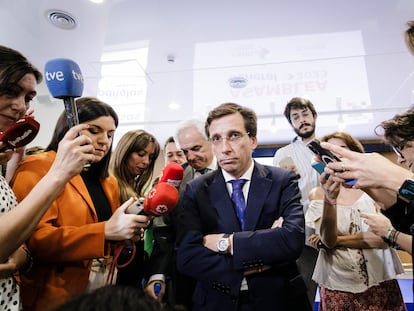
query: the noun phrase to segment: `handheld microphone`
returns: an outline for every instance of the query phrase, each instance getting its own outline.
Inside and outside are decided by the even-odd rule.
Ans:
[[[0,133],[0,140],[6,145],[0,151],[3,152],[9,149],[18,148],[26,145],[32,141],[36,136],[39,132],[40,124],[30,116],[25,116],[7,129],[3,132]]]
[[[164,168],[161,173],[159,180],[160,184],[162,182],[166,182],[171,185],[177,188],[179,188],[181,183],[183,179],[184,171],[183,167],[175,162],[169,162]]]
[[[140,198],[132,205],[126,210],[126,213],[131,214],[145,214],[143,215],[158,217],[169,213],[173,211],[178,201],[178,190],[172,185],[166,182],[160,182],[151,189],[145,198]]]
[[[74,98],[82,96],[84,84],[83,78],[79,66],[73,61],[69,59],[57,58],[47,62],[45,66],[45,81],[50,93],[54,98],[63,99],[66,113],[69,125],[69,127],[79,124],[77,109]]]

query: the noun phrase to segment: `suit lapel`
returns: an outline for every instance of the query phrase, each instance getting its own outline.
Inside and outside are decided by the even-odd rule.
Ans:
[[[79,194],[85,201],[88,205],[89,209],[94,216],[93,216],[95,220],[98,220],[98,218],[91,198],[89,194],[89,192],[80,174],[74,176],[69,182]]]
[[[255,163],[255,167],[253,171],[248,197],[246,209],[246,215],[245,230],[255,230],[258,221],[264,207],[265,202],[272,185],[271,179],[267,178],[267,170],[262,165]]]

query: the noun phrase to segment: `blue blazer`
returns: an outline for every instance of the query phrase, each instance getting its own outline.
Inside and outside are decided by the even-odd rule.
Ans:
[[[183,200],[183,209],[179,217],[179,230],[177,256],[177,266],[181,272],[197,279],[197,285],[193,296],[194,310],[237,310],[238,300],[244,269],[269,265],[273,268],[266,271],[247,276],[250,310],[308,310],[309,303],[305,306],[298,305],[297,302],[306,301],[306,288],[296,268],[296,260],[304,247],[305,238],[303,209],[300,201],[301,197],[296,176],[293,172],[278,167],[264,166],[255,162],[247,202],[245,231],[242,231],[230,197],[226,187],[224,177],[220,169],[195,179],[187,185]],[[215,253],[203,246],[203,236],[212,233],[234,233],[233,247],[234,255]],[[270,229],[273,222],[281,216],[284,220],[282,228]]]

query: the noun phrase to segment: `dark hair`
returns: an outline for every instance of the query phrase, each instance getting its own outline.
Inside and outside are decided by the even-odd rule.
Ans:
[[[31,73],[35,76],[37,83],[40,83],[42,80],[42,76],[41,72],[28,61],[26,57],[19,52],[10,48],[4,46],[0,46],[0,95],[14,93],[12,94],[17,94],[21,92],[21,89],[18,83],[26,74]]]
[[[168,144],[171,143],[175,143],[174,137],[173,136],[169,136],[171,137],[168,137],[164,144],[164,150]]]
[[[105,103],[94,97],[83,97],[76,100],[76,104],[80,123],[84,123],[98,118],[104,116],[109,116],[113,118],[117,128],[118,124],[118,117],[115,111],[110,105]],[[65,110],[58,118],[52,138],[47,148],[47,151],[54,150],[52,151],[57,151],[59,142],[61,141],[69,129],[69,126]],[[105,178],[109,175],[108,171],[109,161],[110,161],[112,145],[111,144],[109,151],[102,160],[97,163],[92,163],[89,170],[91,174],[99,177],[100,178]]]
[[[412,108],[403,113],[395,115],[392,119],[386,120],[381,123],[376,129],[377,132],[378,128],[383,129],[383,134],[386,141],[391,145],[399,147],[403,147],[407,141],[414,140],[414,108]]]
[[[245,107],[239,105],[235,103],[223,103],[209,112],[205,126],[205,131],[208,138],[209,136],[209,128],[213,120],[218,119],[222,117],[236,113],[240,113],[243,116],[246,132],[248,132],[250,137],[256,137],[257,133],[257,118],[256,114],[252,109]]]
[[[414,20],[407,22],[407,28],[404,34],[406,43],[411,53],[414,54]]]
[[[322,142],[326,142],[331,139],[334,138],[340,139],[344,141],[348,148],[353,151],[361,153],[364,153],[364,149],[363,146],[360,141],[355,138],[349,134],[344,132],[337,131],[330,134],[324,135],[321,139]]]
[[[137,287],[116,285],[108,285],[79,295],[56,308],[54,311],[114,311],[112,310],[121,311],[157,311],[166,310],[160,303],[145,295],[142,290],[138,289]]]
[[[143,196],[146,185],[148,185],[151,180],[153,173],[156,160],[158,158],[160,151],[160,145],[153,135],[143,130],[132,130],[124,134],[118,142],[111,159],[110,166],[111,173],[117,178],[120,190],[120,196],[121,202],[127,201],[130,197]],[[130,172],[127,166],[127,160],[131,153],[135,152],[139,152],[147,147],[149,143],[154,143],[155,147],[153,158],[151,160],[148,167],[136,179]]]
[[[290,113],[292,109],[308,109],[312,112],[313,116],[313,117],[317,116],[317,113],[311,101],[307,99],[299,97],[293,97],[287,104],[284,111],[284,114],[286,118],[289,122],[291,125],[291,120]]]

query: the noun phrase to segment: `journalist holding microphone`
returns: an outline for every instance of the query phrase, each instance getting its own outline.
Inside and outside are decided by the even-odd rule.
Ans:
[[[140,229],[147,227],[148,217],[144,215],[125,214],[125,210],[132,204],[133,199],[128,200],[119,208],[119,193],[116,179],[108,174],[108,168],[113,138],[119,119],[111,106],[92,97],[82,97],[76,101],[79,124],[87,124],[79,134],[87,136],[93,146],[93,157],[89,158],[90,164],[68,182],[42,219],[34,232],[28,240],[28,246],[34,258],[33,269],[23,276],[21,290],[24,310],[50,310],[77,294],[94,287],[105,285],[105,273],[108,258],[111,254],[112,242],[130,239],[135,240],[139,239]],[[13,188],[18,200],[22,200],[46,173],[55,159],[57,147],[69,129],[69,124],[65,113],[63,111],[57,122],[53,136],[46,152],[29,156],[17,168],[13,181]]]
[[[92,140],[86,135],[77,135],[89,127],[86,123],[70,129],[60,140],[59,149],[53,162],[51,162],[49,168],[27,194],[26,198],[18,204],[15,195],[3,177],[0,176],[1,205],[0,228],[0,273],[1,299],[4,303],[2,307],[12,310],[17,310],[21,308],[19,288],[13,275],[17,273],[21,274],[30,268],[31,256],[23,242],[29,237],[52,202],[56,199],[66,183],[75,175],[79,173],[85,164],[94,158]],[[25,116],[31,101],[36,95],[36,86],[42,79],[42,74],[18,51],[0,45],[0,131],[4,132]],[[3,166],[8,162],[14,153],[13,148],[0,153],[0,162]],[[5,147],[4,143],[0,141],[0,148]]]

